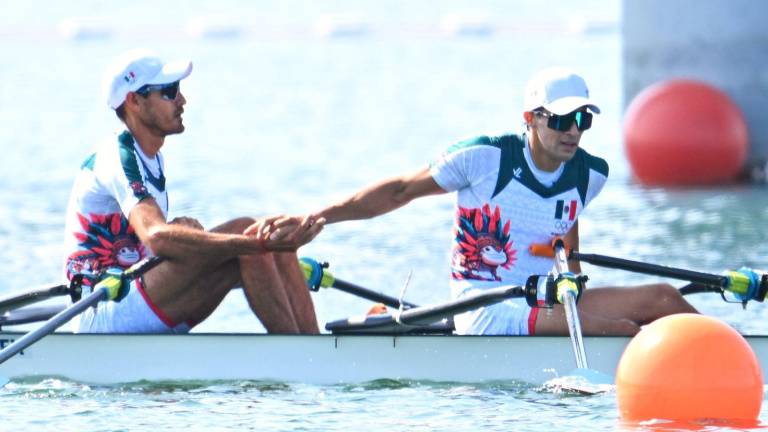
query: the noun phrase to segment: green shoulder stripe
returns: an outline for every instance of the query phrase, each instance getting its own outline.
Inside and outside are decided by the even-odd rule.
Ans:
[[[446,151],[447,155],[463,149],[474,146],[483,145],[494,145],[491,138],[487,136],[481,136],[461,141],[449,147]]]
[[[149,194],[144,184],[138,164],[134,147],[135,143],[133,137],[128,131],[124,131],[118,138],[119,144],[119,154],[123,170],[137,198],[142,199],[150,195]]]
[[[522,149],[525,144],[522,137],[515,135],[503,135],[505,136],[495,137],[493,140],[501,150],[499,172],[493,194],[492,198],[502,191],[509,183],[515,174],[515,169],[519,169],[524,163],[522,159]]]
[[[568,164],[563,177],[574,177],[578,192],[583,204],[585,202],[587,190],[589,185],[589,171],[593,170],[606,177],[608,177],[609,170],[607,162],[603,159],[592,155],[579,147],[575,156]]]
[[[603,159],[599,157],[594,156],[590,154],[585,151],[584,153],[586,157],[585,158],[586,163],[589,168],[601,174],[607,178],[609,173],[609,168],[607,162]]]
[[[83,169],[93,170],[95,164],[96,154],[92,154],[82,163],[80,168]]]

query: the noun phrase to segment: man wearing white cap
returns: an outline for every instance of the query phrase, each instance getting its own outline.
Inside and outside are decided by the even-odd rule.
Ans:
[[[65,240],[67,278],[83,275],[86,291],[110,274],[118,274],[143,258],[152,255],[162,257],[162,262],[139,278],[123,284],[113,298],[85,311],[75,321],[75,330],[81,332],[150,333],[184,333],[210,315],[232,288],[242,286],[250,306],[268,331],[284,333],[316,333],[318,329],[314,309],[295,252],[298,247],[311,240],[322,228],[323,220],[274,217],[256,219],[245,217],[231,220],[207,232],[195,218],[178,217],[168,222],[168,194],[161,151],[166,136],[184,132],[183,116],[185,101],[179,83],[192,72],[192,62],[165,63],[151,52],[134,50],[118,58],[107,73],[107,102],[124,124],[124,130],[100,146],[82,165],[73,188],[67,212]],[[271,236],[267,230],[281,228],[288,233]]]
[[[585,80],[565,68],[550,68],[537,73],[527,84],[523,112],[527,132],[520,135],[483,136],[461,142],[451,147],[434,162],[418,171],[384,180],[316,213],[314,217],[324,217],[327,223],[370,218],[396,209],[419,197],[456,191],[456,215],[450,285],[455,299],[503,285],[524,285],[530,275],[546,275],[553,267],[553,259],[531,255],[528,250],[529,244],[550,243],[555,236],[562,236],[569,247],[578,248],[578,215],[600,192],[608,176],[607,162],[579,148],[582,133],[591,127],[592,115],[601,111],[590,98]],[[583,331],[587,334],[632,335],[643,325],[668,314],[695,311],[671,285],[660,285],[626,288],[600,288],[585,290],[578,304]],[[455,316],[456,332],[460,334],[569,334],[563,307],[559,304],[546,313],[530,307],[524,299],[510,299],[503,302]],[[571,271],[580,272],[578,262],[571,262]]]

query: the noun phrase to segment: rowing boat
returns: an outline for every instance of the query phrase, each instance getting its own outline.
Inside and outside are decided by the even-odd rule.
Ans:
[[[330,334],[300,335],[227,333],[196,333],[180,335],[50,333],[77,313],[77,307],[88,307],[101,300],[106,288],[98,289],[69,308],[20,308],[55,295],[78,294],[77,286],[47,288],[0,301],[0,349],[4,356],[0,362],[0,378],[62,377],[84,383],[113,384],[149,380],[252,380],[322,384],[359,383],[382,379],[476,383],[492,381],[515,381],[539,385],[577,369],[573,340],[564,336],[465,336],[453,334],[452,316],[510,298],[525,297],[528,302],[536,301],[540,280],[533,276],[525,286],[507,286],[488,289],[481,293],[437,305],[420,307],[331,277],[327,273],[308,277],[311,289],[328,286],[397,308],[395,312],[333,321],[325,325]],[[593,337],[583,337],[583,349],[591,370],[611,377],[615,375],[621,356],[630,339],[626,337]],[[681,293],[724,292],[724,277],[622,260],[619,265],[639,271],[657,272],[695,282],[681,289]],[[768,365],[768,336],[745,336],[764,371]],[[48,319],[44,326],[26,335],[7,328]],[[763,276],[756,301],[762,302],[768,289],[768,278]],[[553,289],[549,277],[544,289]],[[151,261],[136,270],[151,268]]]
[[[538,385],[569,372],[576,367],[569,337],[521,336],[393,335],[291,335],[196,333],[185,335],[147,335],[54,333],[0,366],[0,375],[16,380],[28,377],[63,377],[79,382],[98,384],[113,384],[149,380],[260,380],[317,384],[359,383],[380,379],[475,383],[494,381],[516,381]],[[629,337],[584,337],[591,368],[613,376]],[[765,371],[768,366],[768,336],[746,336]],[[0,346],[20,337],[22,333],[0,332]]]

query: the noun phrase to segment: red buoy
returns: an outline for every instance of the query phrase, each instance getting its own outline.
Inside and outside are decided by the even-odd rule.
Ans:
[[[726,183],[735,179],[742,171],[748,155],[748,136],[747,125],[742,113],[725,93],[703,82],[679,79],[656,84],[644,90],[632,102],[625,113],[624,124],[624,139],[625,151],[635,177],[643,184],[654,186],[709,185]]]
[[[619,363],[616,378],[617,399],[621,417],[626,420],[635,421],[655,419],[680,420],[717,419],[740,421],[745,424],[754,423],[759,415],[763,394],[763,382],[761,369],[756,356],[748,343],[737,331],[718,319],[698,314],[676,314],[659,319],[644,327],[632,340],[625,350]]]

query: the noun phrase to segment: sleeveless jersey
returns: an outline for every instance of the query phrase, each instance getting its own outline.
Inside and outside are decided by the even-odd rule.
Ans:
[[[496,137],[483,136],[458,143],[450,148],[436,161],[431,164],[430,172],[440,187],[447,191],[457,191],[453,237],[450,285],[454,298],[471,289],[484,289],[506,285],[524,285],[530,274],[548,274],[554,264],[551,258],[533,256],[528,251],[529,245],[536,243],[549,244],[553,237],[565,235],[576,221],[581,212],[604,186],[608,173],[608,163],[579,148],[572,159],[562,164],[560,174],[551,185],[545,185],[537,179],[527,146],[527,136],[505,135]]]
[[[167,217],[168,201],[161,154],[150,160],[142,151],[128,130],[117,136],[117,142],[110,140],[101,145],[96,152],[85,160],[77,176],[71,193],[66,216],[65,239],[66,262],[64,267],[68,280],[76,274],[83,274],[85,284],[93,285],[105,269],[112,267],[127,268],[150,253],[141,243],[129,223],[128,216],[135,205],[145,198],[153,197]]]

